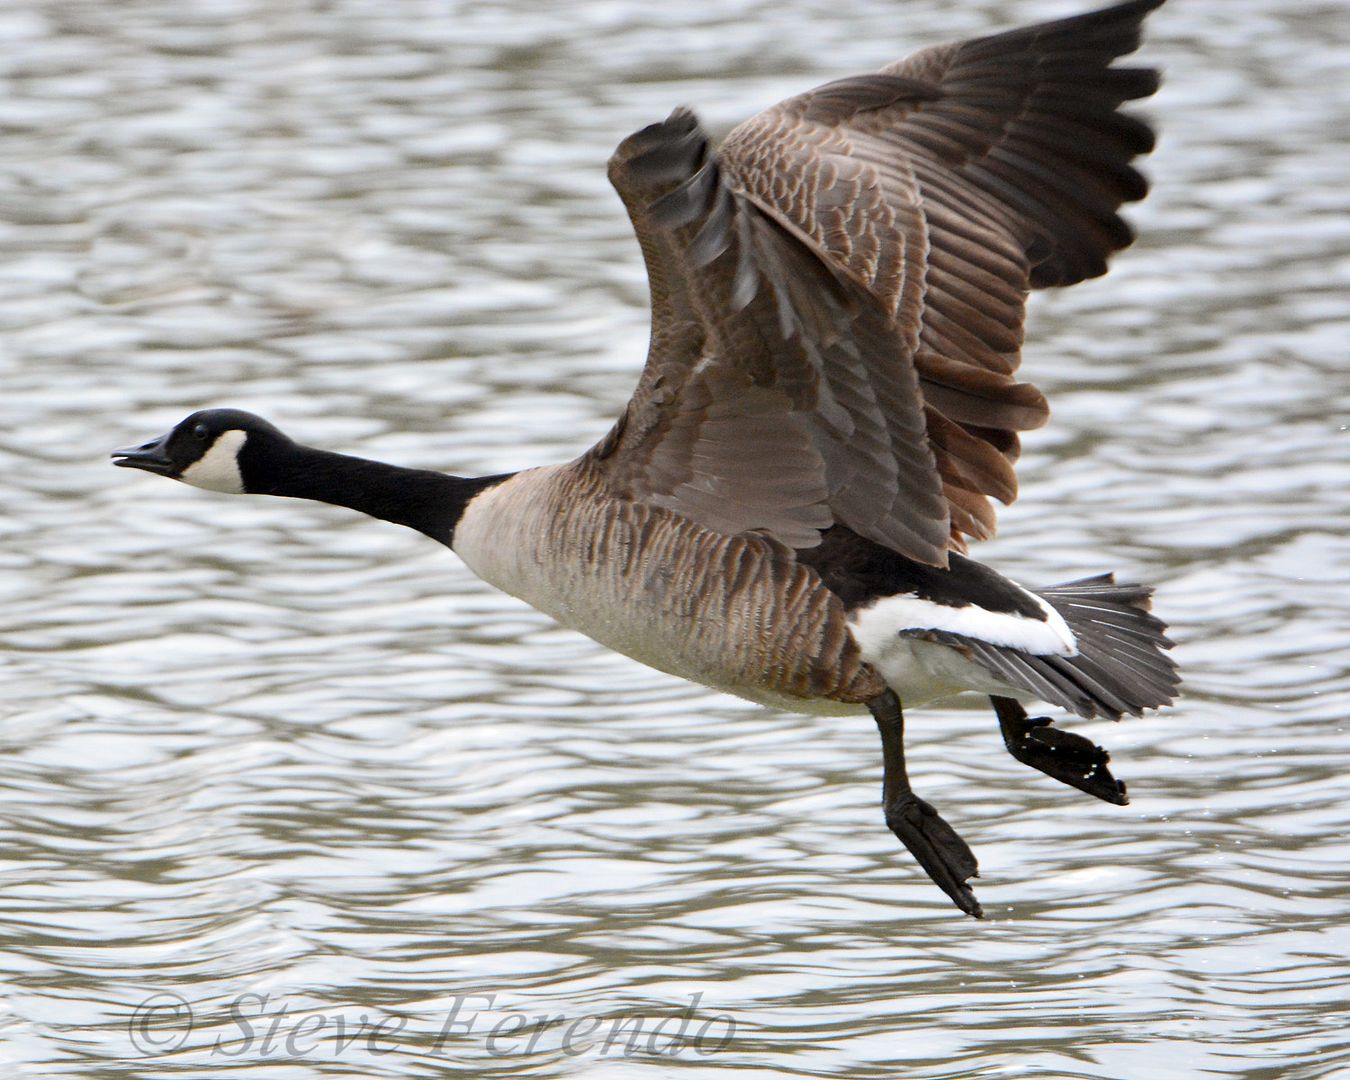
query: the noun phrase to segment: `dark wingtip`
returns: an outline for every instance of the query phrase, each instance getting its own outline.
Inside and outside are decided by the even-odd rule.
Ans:
[[[708,140],[693,112],[680,106],[663,121],[649,125],[632,134],[622,141],[611,159],[611,168],[621,168],[645,185],[663,186],[685,178],[701,166],[707,154]]]

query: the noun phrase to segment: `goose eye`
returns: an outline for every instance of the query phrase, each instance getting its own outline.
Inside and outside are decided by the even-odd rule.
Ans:
[[[195,426],[192,433],[197,439],[205,441],[209,436],[209,430],[205,424],[200,424]]]

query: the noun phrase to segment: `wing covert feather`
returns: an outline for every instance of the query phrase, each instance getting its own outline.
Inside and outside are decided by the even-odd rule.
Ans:
[[[594,452],[620,493],[675,509],[721,532],[760,529],[795,547],[813,547],[823,529],[837,523],[920,562],[945,566],[947,551],[994,533],[992,498],[1008,503],[1016,494],[1017,433],[1043,424],[1049,411],[1039,390],[1017,380],[1027,291],[1102,274],[1110,254],[1133,240],[1117,210],[1148,189],[1130,162],[1153,147],[1153,131],[1118,107],[1157,88],[1155,71],[1110,66],[1138,46],[1141,20],[1163,0],[1134,0],[1104,10],[970,41],[929,48],[875,73],[831,82],[765,110],[735,128],[715,154],[693,115],[682,109],[624,141],[611,159],[610,176],[633,220],[652,284],[653,327],[648,362],[625,416]]]

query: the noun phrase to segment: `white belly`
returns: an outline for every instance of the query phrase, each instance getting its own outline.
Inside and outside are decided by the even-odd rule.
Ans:
[[[1026,696],[1024,691],[1008,687],[983,668],[971,662],[950,646],[893,635],[883,640],[859,640],[864,657],[875,667],[904,705],[917,705],[971,691],[1020,698]]]

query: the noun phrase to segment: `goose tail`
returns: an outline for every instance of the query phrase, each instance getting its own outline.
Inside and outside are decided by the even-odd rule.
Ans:
[[[1180,681],[1176,664],[1167,653],[1173,646],[1162,621],[1150,613],[1152,588],[1134,583],[1118,584],[1109,573],[1036,590],[1036,594],[1060,613],[1077,640],[1077,652],[1072,656],[1042,655],[945,633],[921,632],[914,634],[958,646],[974,661],[1013,687],[1086,718],[1103,717],[1117,720],[1126,715],[1140,716],[1144,709],[1164,707],[1176,698]]]

